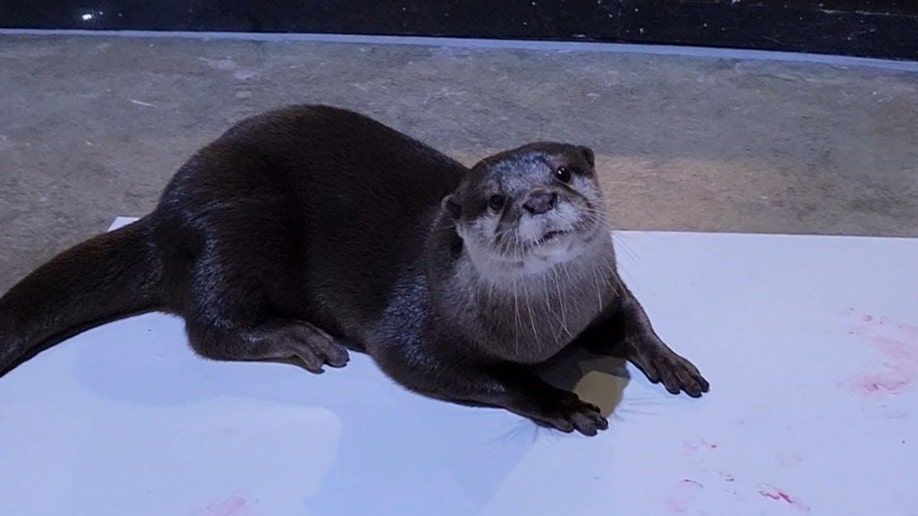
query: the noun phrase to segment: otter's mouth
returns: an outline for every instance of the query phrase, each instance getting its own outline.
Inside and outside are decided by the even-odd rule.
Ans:
[[[536,245],[541,245],[556,240],[557,238],[571,232],[562,230],[552,230],[544,234],[536,243]]]

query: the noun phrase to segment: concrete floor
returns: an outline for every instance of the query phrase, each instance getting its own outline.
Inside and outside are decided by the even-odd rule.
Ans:
[[[918,236],[918,73],[869,67],[722,58],[547,50],[479,49],[334,43],[0,35],[0,293],[53,253],[105,229],[115,215],[142,215],[151,209],[170,175],[194,150],[243,117],[288,103],[315,102],[335,104],[365,112],[470,164],[488,153],[538,139],[556,139],[593,146],[617,229]]]

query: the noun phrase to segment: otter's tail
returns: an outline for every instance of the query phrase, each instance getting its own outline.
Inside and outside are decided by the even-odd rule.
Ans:
[[[106,322],[158,308],[162,305],[161,292],[162,263],[150,236],[150,224],[146,218],[122,228],[97,236],[63,252],[27,276],[0,299],[0,377],[32,356],[76,334]]]

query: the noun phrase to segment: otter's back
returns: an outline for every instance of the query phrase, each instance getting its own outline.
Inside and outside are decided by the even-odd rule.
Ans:
[[[225,197],[240,205],[251,200],[251,209],[274,212],[265,222],[289,225],[300,269],[288,288],[307,291],[313,308],[340,320],[334,326],[350,325],[382,311],[398,277],[414,273],[414,265],[420,263],[423,244],[443,198],[457,187],[467,169],[456,161],[403,134],[355,112],[324,106],[298,106],[275,111],[241,122],[203,150],[180,171],[164,195],[162,205],[182,205],[169,197],[197,191]]]

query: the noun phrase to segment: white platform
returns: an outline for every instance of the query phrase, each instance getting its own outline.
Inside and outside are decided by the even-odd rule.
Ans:
[[[394,385],[364,356],[353,354],[349,366],[314,376],[290,365],[204,362],[187,348],[180,319],[155,314],[133,318],[87,332],[33,359],[0,380],[0,516],[149,515],[244,516],[330,515],[689,514],[736,515],[756,514],[905,515],[918,513],[918,240],[869,238],[657,233],[625,233],[617,236],[625,276],[669,345],[695,362],[711,382],[712,392],[700,400],[671,396],[633,370],[608,430],[593,439],[550,432],[500,410],[467,408],[421,398]]]

